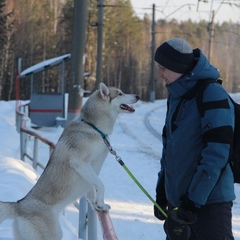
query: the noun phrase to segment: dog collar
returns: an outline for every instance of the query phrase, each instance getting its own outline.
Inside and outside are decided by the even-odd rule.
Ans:
[[[107,137],[107,135],[105,134],[95,126],[92,124],[88,122],[87,122],[83,119],[80,120],[82,121],[89,125],[90,126],[99,133],[102,137],[102,138],[106,139]]]

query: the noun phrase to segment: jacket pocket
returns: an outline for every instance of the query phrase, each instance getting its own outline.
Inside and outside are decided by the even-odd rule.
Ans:
[[[199,184],[202,180],[205,174],[208,178],[209,176],[205,170],[203,170],[200,175],[193,187],[191,191],[193,194],[197,188]]]

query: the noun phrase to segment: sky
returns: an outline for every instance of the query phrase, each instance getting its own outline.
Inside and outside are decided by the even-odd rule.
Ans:
[[[166,99],[158,100],[153,103],[148,103],[140,101],[133,105],[136,111],[131,114],[122,114],[118,117],[113,133],[110,137],[110,142],[113,148],[121,158],[132,173],[152,197],[155,198],[155,189],[157,178],[157,174],[160,168],[159,161],[162,149],[161,140],[157,139],[145,126],[145,122],[149,122],[154,130],[160,133],[164,123],[164,119],[166,111]],[[112,220],[115,232],[119,240],[154,240],[165,239],[165,235],[162,227],[163,222],[155,218],[153,214],[153,204],[139,188],[115,159],[113,155],[109,154],[104,164],[99,176],[105,185],[105,203],[112,205],[109,214]],[[41,172],[38,168],[36,172],[31,166],[29,162],[23,162],[19,160],[20,152],[20,136],[16,130],[15,119],[15,101],[0,101],[0,201],[17,201],[26,195],[36,182]],[[78,240],[77,235],[78,213],[76,209],[73,205],[69,205],[65,210],[65,215],[61,214],[60,221],[63,232],[63,240]],[[233,232],[236,240],[240,240],[240,185],[235,185],[235,191],[237,196],[233,206]],[[56,143],[64,128],[59,127],[48,128],[44,127],[37,130],[41,135]],[[12,220],[6,220],[0,226],[0,240],[14,240],[12,232]],[[39,160],[42,164],[46,164],[48,160],[49,149],[41,143],[39,145]],[[97,230],[98,240],[103,239],[100,225],[98,224]],[[28,149],[30,154],[32,151],[32,144],[34,139],[30,138]],[[232,97],[240,103],[240,94],[234,94]]]
[[[193,21],[205,20],[208,21],[212,18],[210,14],[214,10],[215,14],[214,22],[219,23],[230,20],[234,22],[240,22],[240,2],[235,0],[201,0],[198,4],[198,0],[131,0],[131,2],[136,14],[140,17],[143,17],[144,13],[152,14],[152,5],[155,4],[156,12],[155,11],[156,19],[161,19],[159,18],[171,20],[172,17],[178,20],[186,20],[190,19]]]

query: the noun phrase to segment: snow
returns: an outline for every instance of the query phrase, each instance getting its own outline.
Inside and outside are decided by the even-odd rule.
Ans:
[[[147,115],[151,125],[160,135],[164,120],[166,109],[166,100],[158,100],[153,103],[148,103],[140,101],[134,105],[135,113],[131,114],[123,114],[119,115],[113,133],[110,137],[110,141],[111,145],[124,162],[127,167],[152,197],[155,198],[155,186],[157,179],[157,174],[160,168],[159,161],[162,147],[161,141],[151,134],[145,125]],[[119,240],[129,240],[136,239],[140,240],[165,239],[165,235],[161,225],[164,223],[156,219],[153,214],[153,204],[139,188],[115,159],[113,155],[109,154],[103,167],[100,176],[105,186],[105,202],[111,205],[110,215],[113,223],[116,234]],[[15,119],[15,101],[0,101],[0,201],[15,201],[23,198],[36,182],[41,172],[39,168],[37,172],[31,167],[30,162],[24,162],[20,160],[20,138],[19,134],[16,130]],[[73,240],[77,239],[78,212],[74,206],[70,205],[66,209],[60,220],[63,232],[63,240]],[[235,185],[235,189],[237,197],[234,202],[233,211],[233,232],[236,240],[240,240],[240,190],[239,185]],[[37,131],[51,141],[56,142],[63,130],[60,126],[56,128],[42,128]],[[13,240],[12,227],[12,220],[6,220],[0,226],[0,240]],[[44,144],[39,144],[39,158],[42,165],[47,163],[49,155],[49,149],[44,146]],[[98,223],[98,240],[103,239],[100,225]],[[232,94],[234,99],[240,100],[240,94]],[[31,151],[31,145],[29,143],[29,151]]]
[[[20,73],[20,78],[23,78],[27,76],[27,75],[34,74],[44,71],[48,68],[51,68],[55,66],[59,65],[65,61],[67,61],[71,58],[71,54],[66,54],[61,56],[49,59],[38,63],[24,70]],[[89,74],[90,73],[86,72],[85,71],[84,76],[88,76]]]
[[[43,71],[44,71],[45,67],[46,68],[52,67],[60,64],[64,61],[70,60],[71,54],[65,54],[65,55],[49,59],[34,65],[24,70],[20,75],[21,78],[27,76],[25,75],[34,74]]]

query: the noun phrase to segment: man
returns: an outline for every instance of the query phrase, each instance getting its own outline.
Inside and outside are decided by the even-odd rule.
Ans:
[[[228,160],[233,137],[234,123],[234,108],[224,88],[218,83],[209,84],[203,94],[204,117],[200,115],[195,96],[189,100],[180,98],[185,94],[199,81],[206,79],[218,79],[220,75],[217,69],[211,65],[199,49],[192,50],[191,46],[184,40],[179,38],[173,38],[160,45],[156,51],[155,56],[158,77],[164,80],[169,94],[167,102],[168,106],[163,133],[163,148],[161,162],[161,168],[156,189],[156,201],[161,208],[167,212],[168,219],[154,205],[154,215],[161,220],[165,220],[164,227],[168,240],[180,239],[201,240],[233,240],[231,220],[232,216],[232,202],[235,198],[233,176]]]

